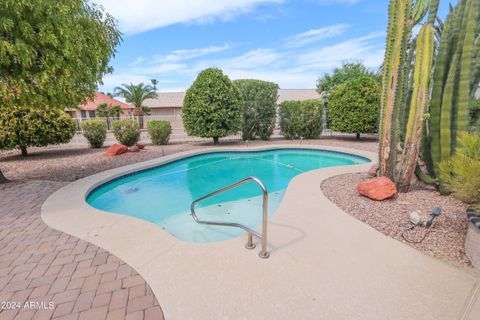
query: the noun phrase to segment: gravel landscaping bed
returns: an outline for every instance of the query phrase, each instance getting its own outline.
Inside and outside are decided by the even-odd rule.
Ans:
[[[0,165],[6,177],[13,181],[43,180],[64,181],[71,181],[109,169],[148,160],[183,151],[214,146],[210,141],[203,141],[174,143],[164,146],[147,145],[144,151],[136,153],[131,152],[115,157],[105,156],[106,147],[99,149],[92,149],[85,147],[69,147],[61,146],[42,148],[29,148],[29,157],[22,157],[18,151],[5,152],[0,154]],[[340,138],[324,138],[317,140],[306,140],[302,141],[294,140],[273,139],[269,141],[254,141],[248,142],[248,146],[280,144],[295,144],[337,146],[360,149],[370,151],[376,151],[377,145],[375,137],[366,137],[359,141],[349,137]],[[219,146],[247,146],[247,143],[240,140],[232,140],[222,139]]]
[[[428,255],[434,256],[464,267],[472,266],[465,254],[464,244],[467,227],[467,220],[465,212],[467,206],[461,202],[449,196],[442,196],[432,187],[422,184],[415,185],[409,193],[401,193],[393,199],[380,202],[374,201],[359,195],[356,190],[356,186],[360,181],[370,178],[367,174],[350,174],[335,176],[324,181],[321,186],[323,192],[328,198],[344,211],[386,235],[408,244]],[[405,241],[401,235],[402,231],[411,225],[409,221],[409,216],[412,211],[420,211],[429,215],[434,207],[442,207],[442,213],[438,218],[423,242],[418,244],[412,244]],[[419,239],[424,228],[417,228],[408,234],[409,239]]]

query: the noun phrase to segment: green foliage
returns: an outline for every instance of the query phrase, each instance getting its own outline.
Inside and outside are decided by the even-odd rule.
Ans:
[[[152,120],[147,122],[147,130],[153,144],[156,145],[167,145],[172,131],[171,125],[169,121],[161,120]]]
[[[218,138],[235,134],[240,130],[242,121],[242,101],[240,93],[230,80],[220,69],[214,68],[208,68],[200,73],[190,88],[187,90],[182,111],[182,117],[185,128],[188,134],[194,136],[214,138],[214,142],[218,144]]]
[[[68,143],[74,135],[76,130],[76,126],[74,120],[61,110],[38,108],[16,107],[10,108],[0,108],[0,150],[22,149],[22,155],[27,155],[27,147],[41,147],[53,144],[57,144]]]
[[[297,101],[285,101],[280,104],[279,108],[280,126],[282,135],[287,139],[296,139],[300,138],[311,139],[319,138],[321,136],[322,128],[322,124],[323,102],[318,99],[311,99],[313,100]]]
[[[480,204],[480,135],[476,134],[463,134],[459,136],[457,153],[449,159],[441,162],[438,168],[439,174],[439,180],[443,190],[450,192],[457,198],[467,203]]]
[[[378,129],[379,101],[379,82],[377,78],[372,76],[362,76],[350,80],[339,86],[331,92],[329,99],[328,115],[329,121],[329,128],[334,131],[359,134],[364,133],[375,133]]]
[[[322,78],[318,79],[317,84],[317,89],[319,93],[326,93],[327,95],[332,91],[338,86],[348,81],[358,77],[368,76],[372,76],[377,77],[375,73],[368,70],[366,66],[359,62],[351,62],[347,63],[344,63],[341,68],[335,68],[332,74],[325,74]]]
[[[101,148],[104,143],[106,138],[107,132],[106,124],[104,120],[86,120],[81,122],[81,128],[83,132],[84,137],[88,140],[89,143],[92,148]]]
[[[257,139],[268,140],[273,133],[275,127],[277,102],[278,94],[277,96],[278,85],[274,83],[258,80],[247,79],[243,80],[237,80],[233,82],[239,91],[243,99],[243,103],[242,140],[255,140]]]
[[[120,106],[118,105],[113,105],[105,103],[103,103],[98,105],[96,111],[96,115],[99,117],[119,117],[123,112]]]
[[[115,95],[123,97],[127,103],[132,103],[134,106],[133,116],[144,116],[144,108],[143,104],[146,99],[156,99],[157,95],[153,87],[149,85],[142,83],[135,85],[131,83],[130,85],[126,84],[123,84],[119,87],[115,87]]]
[[[2,108],[17,106],[37,106],[41,108],[52,107],[62,109],[66,106],[76,106],[93,97],[95,91],[104,74],[111,72],[108,62],[115,52],[115,48],[121,39],[115,20],[100,7],[83,1],[75,0],[49,1],[43,0],[2,0],[0,15],[0,104]]]
[[[139,141],[140,135],[140,130],[139,123],[134,120],[116,120],[112,122],[112,131],[116,139],[119,143],[129,147],[132,146]]]
[[[472,98],[470,109],[470,124],[478,129],[480,129],[480,98],[479,98],[473,97],[475,98]]]

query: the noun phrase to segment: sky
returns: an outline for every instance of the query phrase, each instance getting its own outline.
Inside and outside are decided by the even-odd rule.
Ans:
[[[376,70],[383,61],[388,0],[134,0],[93,0],[117,19],[123,38],[116,55],[111,62],[115,72],[104,77],[100,90],[111,93],[115,87],[125,83],[150,83],[150,79],[158,79],[158,91],[182,91],[188,88],[201,70],[210,67],[218,67],[232,79],[258,79],[275,82],[283,89],[304,88],[315,88],[317,79],[347,61],[361,61],[370,68]],[[448,2],[442,1],[439,17],[445,17],[448,9]]]

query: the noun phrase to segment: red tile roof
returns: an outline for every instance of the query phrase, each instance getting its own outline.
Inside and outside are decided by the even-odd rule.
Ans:
[[[132,106],[128,104],[110,97],[102,93],[98,92],[96,92],[95,97],[93,101],[89,101],[85,104],[79,106],[79,109],[84,110],[96,110],[97,106],[103,103],[106,103],[110,105],[119,105],[122,109],[127,110],[133,109],[133,107]]]

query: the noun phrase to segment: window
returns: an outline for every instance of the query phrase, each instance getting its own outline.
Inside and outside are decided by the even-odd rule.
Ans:
[[[95,116],[95,111],[89,111],[89,118],[95,118],[96,114]]]
[[[86,118],[86,111],[85,110],[81,110],[81,118]]]

